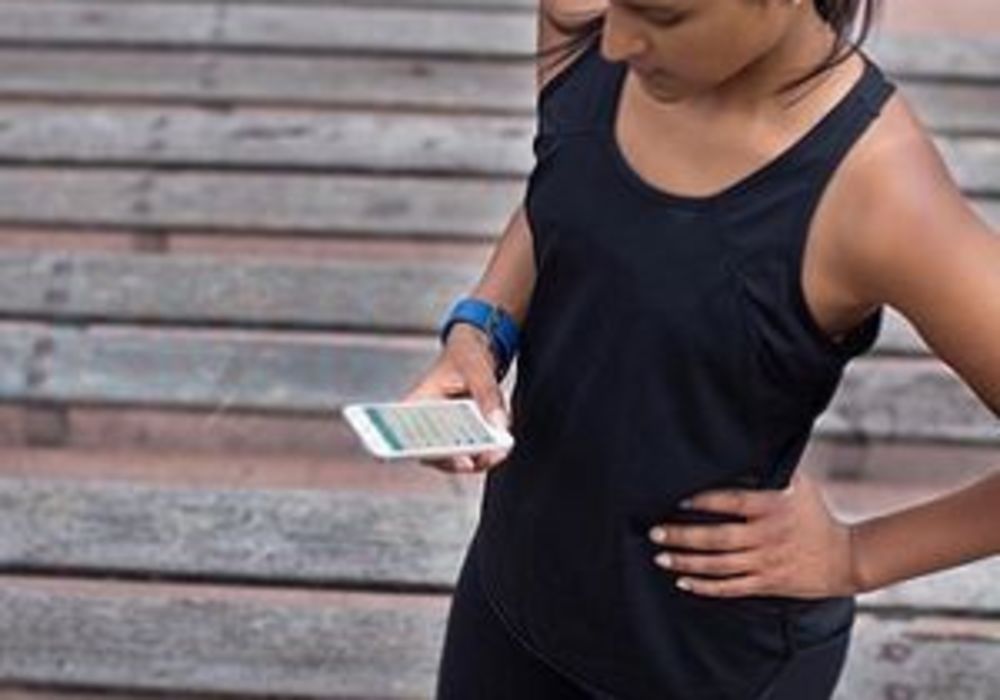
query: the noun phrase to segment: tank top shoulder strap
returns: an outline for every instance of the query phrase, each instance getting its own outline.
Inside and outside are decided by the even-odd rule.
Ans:
[[[881,111],[883,106],[895,90],[895,85],[889,81],[878,66],[863,52],[859,52],[864,64],[862,75],[843,98],[828,112],[800,143],[799,153],[801,157],[818,165],[822,172],[813,181],[821,191],[851,148]]]
[[[858,52],[864,62],[863,73],[847,94],[800,143],[795,164],[786,172],[785,187],[790,191],[799,191],[798,206],[791,207],[794,216],[798,217],[791,236],[788,261],[791,272],[786,278],[794,311],[824,358],[834,361],[837,366],[866,351],[873,345],[880,330],[883,315],[881,307],[846,334],[843,340],[836,342],[826,337],[825,332],[817,325],[807,304],[801,282],[806,244],[813,218],[828,184],[850,150],[880,113],[896,87],[864,52]],[[793,179],[800,184],[795,188],[788,183]]]
[[[542,144],[552,142],[561,137],[593,132],[601,127],[601,115],[607,93],[613,77],[599,51],[601,35],[599,31],[587,40],[582,49],[578,49],[571,59],[544,85],[537,98],[537,119],[535,149],[537,155]]]

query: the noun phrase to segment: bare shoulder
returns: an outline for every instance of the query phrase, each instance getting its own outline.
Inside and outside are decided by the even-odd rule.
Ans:
[[[953,368],[986,405],[1000,417],[1000,238],[966,201],[933,142],[902,94],[893,97],[857,154],[852,154],[851,168],[845,181],[846,195],[856,207],[854,222],[842,220],[838,238],[844,241],[852,284],[879,302],[895,307],[908,319],[935,355]]]
[[[937,201],[944,197],[962,198],[928,130],[921,121],[904,94],[898,90],[888,100],[880,115],[857,143],[845,161],[844,168],[851,184],[864,186],[863,191],[886,200],[889,209],[921,200],[930,193]]]
[[[895,301],[894,268],[901,274],[907,269],[907,256],[930,258],[946,250],[959,255],[992,239],[987,223],[978,217],[959,189],[933,139],[903,93],[897,90],[886,103],[882,111],[850,151],[830,185],[829,195],[836,205],[831,208],[837,256],[843,267],[841,271],[858,296],[874,304]]]

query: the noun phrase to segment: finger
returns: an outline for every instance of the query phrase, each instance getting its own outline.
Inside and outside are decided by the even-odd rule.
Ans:
[[[757,575],[749,575],[717,580],[696,577],[688,575],[677,579],[675,583],[677,587],[695,594],[718,597],[740,597],[767,594],[765,579]]]
[[[476,454],[474,457],[475,465],[477,470],[486,469],[490,469],[494,467],[505,459],[509,453],[509,449],[505,450],[493,450]]]
[[[457,371],[442,352],[431,366],[414,385],[407,389],[401,400],[406,401],[428,398],[439,398],[467,392],[467,388],[461,372]]]
[[[503,394],[489,366],[482,364],[480,370],[467,377],[470,392],[480,411],[495,427],[509,429],[509,417]]]
[[[470,472],[475,470],[475,465],[472,459],[466,455],[459,455],[455,456],[442,458],[421,458],[418,463],[446,472]]]
[[[685,508],[720,513],[728,513],[746,516],[750,518],[765,515],[776,507],[780,492],[772,489],[766,490],[742,489],[718,489],[720,490],[707,491],[694,495],[685,502]]]
[[[440,398],[466,392],[466,385],[459,375],[448,374],[444,376],[440,374],[432,373],[405,393],[400,400],[405,402],[423,399]]]
[[[756,556],[746,551],[734,553],[708,555],[684,553],[671,551],[658,554],[654,559],[655,563],[662,568],[681,573],[720,575],[751,574],[756,570]]]
[[[758,544],[759,535],[754,527],[744,523],[703,525],[681,525],[672,523],[658,526],[650,530],[650,538],[659,544],[702,550],[734,550],[747,548]]]

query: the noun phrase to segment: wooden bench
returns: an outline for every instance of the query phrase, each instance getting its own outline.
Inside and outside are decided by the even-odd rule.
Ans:
[[[481,479],[369,461],[337,418],[338,406],[357,399],[399,397],[437,354],[436,328],[453,300],[470,290],[523,191],[533,127],[535,0],[393,0],[377,7],[331,0],[238,1],[0,0],[0,436],[0,698],[261,696],[352,698],[430,698],[450,592],[478,513]],[[824,479],[837,512],[850,519],[928,497],[1000,464],[998,419],[926,347],[905,321],[891,310],[874,353],[852,363],[807,455],[806,467]],[[1000,563],[994,559],[865,595],[839,699],[1000,697]],[[989,221],[1000,223],[1000,42],[975,39],[885,37],[873,48],[930,124],[960,185]]]

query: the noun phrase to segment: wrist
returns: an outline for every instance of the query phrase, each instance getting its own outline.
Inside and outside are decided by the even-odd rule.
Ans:
[[[444,345],[454,328],[458,326],[471,325],[483,333],[488,340],[488,345],[494,360],[494,372],[498,381],[502,380],[518,349],[520,330],[517,321],[498,304],[474,297],[466,297],[461,299],[454,305],[442,324],[439,336]]]
[[[871,590],[870,577],[868,573],[863,554],[863,540],[860,529],[860,523],[846,524],[849,558],[849,584],[853,595],[863,593]]]
[[[484,329],[471,323],[463,321],[457,321],[449,331],[444,342],[444,346],[456,342],[471,342],[485,349],[495,365],[497,362],[496,354],[492,349],[490,336]]]

